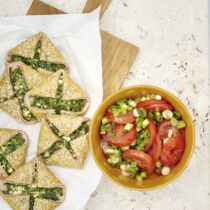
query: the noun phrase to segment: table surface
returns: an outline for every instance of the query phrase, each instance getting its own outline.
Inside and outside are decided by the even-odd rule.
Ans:
[[[209,124],[210,108],[209,91],[210,86],[208,66],[208,4],[207,0],[133,0],[112,0],[111,4],[101,20],[101,28],[136,45],[140,48],[140,52],[126,79],[124,86],[135,84],[152,84],[167,89],[180,98],[188,108],[193,118],[196,129],[196,145],[193,157],[183,174],[174,182],[163,188],[151,191],[143,192],[131,191],[120,187],[103,177],[101,182],[97,189],[92,195],[84,210],[173,210],[206,210],[210,209],[210,154],[210,128]],[[31,0],[0,0],[0,15],[8,16],[21,15],[25,15],[31,3]],[[69,13],[81,12],[86,0],[45,0],[43,1]]]

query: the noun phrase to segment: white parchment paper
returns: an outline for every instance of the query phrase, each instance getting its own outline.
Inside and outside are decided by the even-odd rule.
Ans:
[[[99,9],[89,14],[72,14],[60,15],[38,16],[6,17],[0,17],[0,76],[2,76],[5,67],[4,65],[6,52],[21,41],[32,35],[41,31],[45,32],[62,52],[69,64],[71,68],[69,75],[88,93],[91,103],[88,111],[86,115],[91,117],[102,99],[102,74],[101,51],[101,43],[99,27]],[[66,187],[66,195],[64,203],[57,208],[61,210],[82,210],[84,207],[90,195],[96,188],[99,183],[101,177],[101,173],[97,168],[90,154],[89,154],[86,160],[84,169],[69,169],[56,166],[48,166],[50,168]],[[6,113],[0,111],[0,127],[3,128],[19,129],[25,131],[28,135],[30,139],[27,155],[27,162],[36,155],[36,149],[39,133],[40,123],[33,125],[26,125],[15,120]],[[0,197],[0,209],[5,210],[10,209],[9,205]]]

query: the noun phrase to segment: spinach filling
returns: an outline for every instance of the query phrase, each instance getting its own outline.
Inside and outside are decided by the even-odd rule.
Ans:
[[[26,57],[19,55],[12,54],[10,59],[9,62],[14,62],[19,61],[26,64],[27,65],[31,66],[33,69],[38,70],[36,69],[41,68],[43,69],[51,72],[55,72],[61,69],[67,69],[66,65],[62,64],[59,64],[43,60],[40,59],[41,47],[42,44],[40,40],[37,43],[37,44],[33,58],[27,57]]]
[[[23,139],[21,134],[17,134],[8,140],[7,143],[0,147],[0,165],[4,168],[5,172],[9,175],[13,172],[14,172],[14,170],[12,166],[7,159],[6,156],[7,155],[11,153],[19,148],[24,144],[25,140]]]
[[[15,184],[10,183],[6,183],[7,190],[3,192],[4,194],[11,195],[27,195],[27,194],[34,198],[33,201],[35,198],[39,198],[46,199],[56,201],[60,200],[63,195],[63,189],[58,187],[52,188],[35,187],[27,185]]]
[[[59,137],[57,141],[52,144],[46,151],[40,154],[42,158],[46,159],[48,158],[57,151],[63,147],[66,147],[69,152],[70,152],[73,157],[73,158],[77,159],[77,158],[73,150],[70,142],[75,139],[80,137],[81,136],[87,134],[89,130],[88,122],[87,121],[82,123],[75,131],[68,136],[66,136],[62,135],[60,131],[51,123],[48,120],[48,124],[50,128],[57,137]]]
[[[14,97],[17,98],[20,106],[22,116],[26,121],[30,121],[35,119],[35,118],[31,112],[29,111],[28,107],[25,106],[24,101],[24,97],[25,95],[28,91],[29,90],[26,84],[22,73],[20,68],[18,68],[13,71],[10,71],[10,78],[12,85],[14,93]]]
[[[50,188],[38,187],[38,182],[37,178],[38,174],[37,165],[35,162],[33,177],[32,184],[30,185],[26,185],[9,183],[5,183],[6,188],[7,189],[3,191],[4,194],[11,195],[29,195],[29,210],[33,210],[34,208],[35,199],[38,198],[45,199],[49,200],[56,201],[60,200],[63,195],[63,189],[59,187]]]
[[[84,107],[86,103],[86,100],[84,99],[80,99],[64,100],[62,99],[63,93],[63,87],[64,83],[63,78],[63,74],[61,74],[58,80],[57,86],[56,93],[54,98],[52,97],[34,96],[33,99],[32,106],[42,109],[51,109],[55,111],[55,114],[60,114],[62,110],[63,111],[80,112]]]
[[[14,169],[7,159],[5,159],[7,158],[1,155],[0,156],[0,160],[1,158],[0,164],[3,168],[5,171],[7,175],[11,175],[14,171]]]
[[[82,110],[85,105],[86,100],[85,99],[69,100],[63,100],[59,98],[45,97],[35,96],[33,101],[32,106],[33,106],[37,107],[41,109],[51,109],[55,110],[56,114],[58,114],[62,111],[67,111],[78,112]]]
[[[59,140],[52,144],[45,152],[41,153],[42,158],[46,159],[48,158],[57,151],[61,149],[64,145],[64,140],[62,139],[60,140]]]
[[[87,132],[88,134],[89,128],[87,121],[85,122],[83,122],[79,128],[74,131],[74,132],[69,135],[70,139],[72,140],[80,137],[81,136],[86,134]]]

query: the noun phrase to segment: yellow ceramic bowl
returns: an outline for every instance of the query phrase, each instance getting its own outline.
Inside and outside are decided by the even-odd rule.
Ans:
[[[151,86],[143,85],[141,86],[131,86],[120,90],[114,93],[105,99],[98,108],[93,117],[90,128],[90,146],[91,152],[96,163],[103,173],[110,179],[116,183],[127,188],[135,190],[149,190],[158,188],[167,184],[171,182],[177,178],[183,171],[187,165],[192,155],[194,147],[195,141],[195,137],[193,123],[190,115],[188,111],[181,101],[173,95],[167,91],[157,87]],[[130,178],[122,175],[121,170],[116,168],[111,167],[107,162],[100,148],[100,138],[99,131],[101,120],[104,116],[109,107],[114,104],[118,101],[125,98],[135,98],[147,94],[157,94],[168,100],[175,108],[181,112],[183,119],[187,122],[186,132],[185,143],[186,141],[185,151],[180,162],[178,164],[171,172],[169,175],[165,176],[152,175],[146,179],[141,183],[135,179]]]

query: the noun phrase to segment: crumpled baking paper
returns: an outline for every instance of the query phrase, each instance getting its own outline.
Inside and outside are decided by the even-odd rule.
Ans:
[[[9,49],[14,47],[21,41],[32,35],[41,31],[46,33],[60,50],[65,57],[71,69],[69,74],[88,94],[90,98],[90,106],[86,116],[91,117],[102,99],[103,90],[102,87],[102,72],[101,49],[101,42],[99,26],[99,8],[93,12],[88,14],[72,14],[56,15],[34,16],[8,17],[0,17],[0,76],[2,77],[5,67],[5,57],[6,53]],[[69,169],[56,166],[48,166],[66,187],[66,195],[64,203],[60,205],[57,209],[62,210],[83,210],[91,194],[96,188],[100,181],[101,177],[101,173],[97,168],[90,153],[89,154],[86,160],[84,169]],[[31,160],[36,154],[36,149],[40,127],[40,123],[33,125],[28,125],[18,122],[7,114],[0,110],[0,127],[3,128],[19,129],[25,131],[29,137],[29,145],[27,155],[27,161]],[[10,209],[9,205],[0,197],[0,209],[5,210]]]

